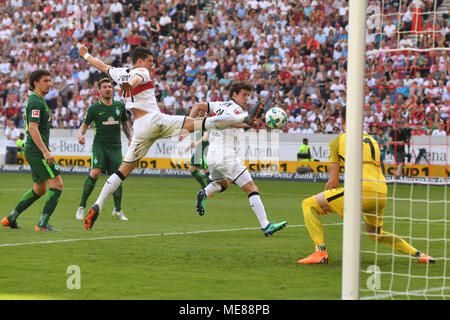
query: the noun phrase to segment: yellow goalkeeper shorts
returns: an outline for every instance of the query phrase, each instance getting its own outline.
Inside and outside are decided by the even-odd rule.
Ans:
[[[383,223],[384,211],[387,199],[387,195],[371,191],[363,191],[362,196],[362,210],[364,217],[365,222],[370,225],[374,227],[382,227]],[[344,187],[327,190],[324,193],[325,197],[332,212],[337,213],[342,219],[344,212]]]

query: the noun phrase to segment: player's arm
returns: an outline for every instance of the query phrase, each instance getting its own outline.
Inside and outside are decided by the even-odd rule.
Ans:
[[[330,142],[329,147],[330,155],[329,157],[330,163],[329,178],[325,186],[325,190],[329,190],[338,187],[339,183],[340,158],[339,157],[339,140],[340,136],[338,136]]]
[[[209,103],[207,102],[201,102],[194,104],[194,105],[189,115],[189,117],[194,118],[197,116],[200,111],[202,111],[206,114],[210,112]]]
[[[44,143],[42,139],[41,135],[39,131],[39,122],[29,122],[28,130],[33,141],[42,153],[44,157],[47,164],[51,164],[54,162],[54,158]]]
[[[132,77],[129,81],[123,82],[120,84],[120,88],[124,91],[126,91],[130,90],[135,87],[141,84],[144,80],[144,78],[140,75],[136,74],[132,76]]]
[[[85,144],[85,138],[84,136],[89,126],[84,122],[83,122],[78,131],[78,142],[83,145]]]
[[[85,45],[80,45],[78,51],[79,49],[79,55],[85,59],[93,66],[99,70],[107,74],[108,74],[108,71],[111,66],[98,59],[94,57],[89,54],[88,49]]]
[[[328,180],[325,187],[325,190],[329,190],[335,188],[337,188],[339,184],[339,176],[340,164],[338,163],[330,163],[329,179]]]
[[[122,129],[129,142],[129,144],[131,143],[132,135],[131,133],[130,122],[127,120],[123,121],[122,122]]]
[[[83,145],[85,144],[85,138],[84,136],[87,130],[93,121],[94,120],[93,115],[92,108],[89,107],[87,110],[85,117],[78,131],[78,142]]]

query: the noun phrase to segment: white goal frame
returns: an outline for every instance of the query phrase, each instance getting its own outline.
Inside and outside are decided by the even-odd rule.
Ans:
[[[367,5],[366,0],[349,0],[349,33],[348,46],[346,120],[346,139],[345,172],[344,176],[345,186],[343,229],[343,255],[342,278],[342,300],[359,300],[360,251],[362,196],[362,144],[363,116],[365,73],[365,60],[366,44],[365,40],[366,26],[366,11]]]

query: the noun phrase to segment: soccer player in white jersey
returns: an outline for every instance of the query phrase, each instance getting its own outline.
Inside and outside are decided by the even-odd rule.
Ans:
[[[243,162],[239,159],[234,145],[238,133],[237,128],[251,128],[248,124],[242,123],[223,130],[210,130],[209,147],[206,160],[210,173],[211,183],[197,193],[197,204],[196,209],[199,215],[204,215],[206,207],[206,200],[209,195],[216,193],[225,191],[229,186],[230,180],[242,189],[248,196],[250,206],[258,219],[265,236],[268,236],[285,227],[287,223],[285,220],[279,223],[272,223],[268,221],[264,206],[260,197],[259,190]],[[189,116],[194,118],[200,110],[210,115],[222,115],[243,114],[247,108],[247,103],[249,95],[251,91],[251,87],[248,83],[240,81],[232,84],[229,94],[232,100],[224,102],[203,102],[195,104]],[[258,105],[262,106],[262,101]]]
[[[200,118],[195,119],[190,117],[169,115],[161,113],[156,100],[154,84],[151,78],[151,74],[154,64],[152,51],[144,47],[136,47],[132,54],[132,68],[115,68],[90,55],[85,45],[79,45],[79,55],[85,59],[93,66],[105,73],[115,82],[119,85],[126,102],[126,108],[130,110],[134,116],[133,133],[132,141],[121,165],[117,171],[108,178],[96,202],[90,209],[84,221],[84,225],[87,230],[91,229],[107,198],[112,195],[122,182],[132,171],[137,165],[139,160],[146,155],[150,148],[157,139],[167,138],[180,135],[185,132],[199,131],[213,129],[224,129],[233,125],[245,122],[253,126],[261,108],[256,105],[243,114],[221,115],[216,117]]]

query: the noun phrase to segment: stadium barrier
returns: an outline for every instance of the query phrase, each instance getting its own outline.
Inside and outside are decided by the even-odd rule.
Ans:
[[[329,152],[328,143],[336,135],[315,135],[281,134],[275,131],[269,132],[247,132],[240,137],[241,143],[237,144],[239,156],[243,159],[248,169],[255,178],[285,179],[290,180],[321,181],[327,180],[329,168],[328,159]],[[156,141],[145,157],[141,159],[134,174],[139,175],[149,175],[190,176],[188,169],[193,150],[186,152],[185,148],[193,141],[193,135],[189,135],[180,143],[177,137],[173,139],[163,139]],[[423,137],[415,137],[416,141],[423,138],[423,146],[418,143],[411,148],[411,160],[403,167],[403,177],[406,181],[410,179],[435,178],[448,178],[450,169],[447,165],[449,150],[445,137]],[[92,129],[86,133],[86,145],[79,145],[77,137],[77,130],[65,129],[53,129],[50,144],[50,150],[54,156],[57,163],[65,173],[84,173],[89,172],[91,148],[93,137]],[[313,162],[300,162],[296,159],[303,137],[308,137]],[[23,156],[18,155],[18,166],[2,166],[0,172],[27,171],[27,163]],[[392,154],[387,156],[384,163],[386,176],[388,180],[395,174],[395,166]],[[6,149],[4,132],[0,132],[0,163],[4,163],[4,157]],[[122,133],[122,154],[126,153],[128,146],[127,138]],[[308,172],[297,171],[302,167],[309,167]],[[430,148],[430,138],[435,141]]]

